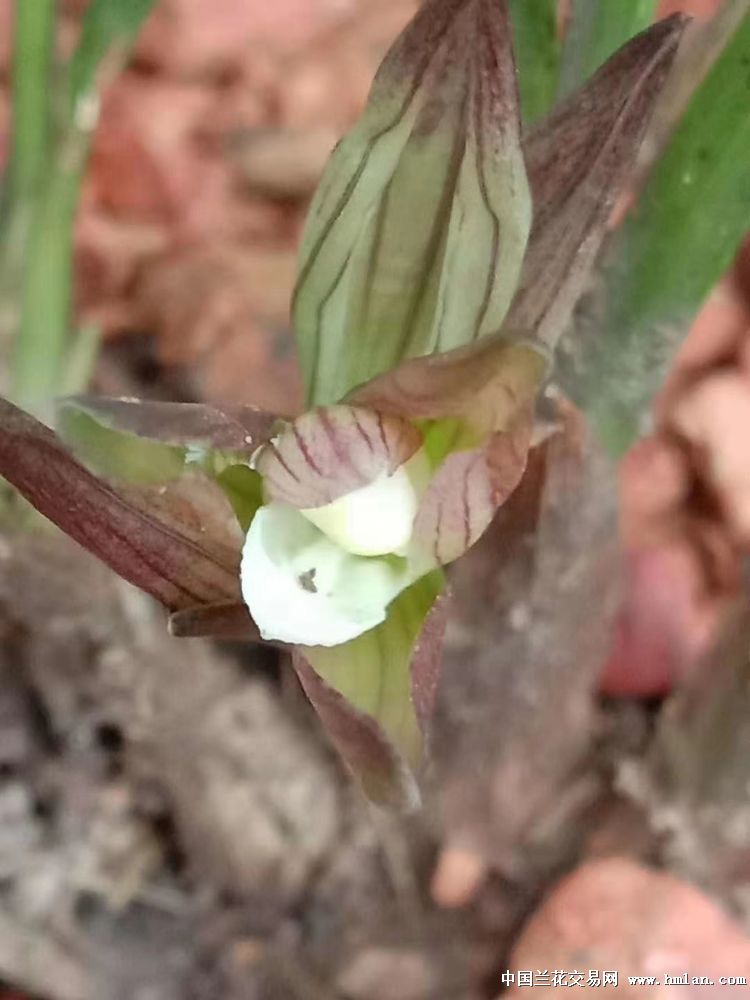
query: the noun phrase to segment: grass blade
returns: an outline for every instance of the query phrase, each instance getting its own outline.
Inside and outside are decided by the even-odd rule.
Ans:
[[[30,223],[27,250],[27,262],[21,288],[21,315],[13,365],[12,394],[15,399],[38,412],[60,389],[64,373],[64,360],[71,318],[73,226],[83,174],[98,111],[98,90],[121,66],[142,22],[153,6],[155,0],[92,0],[85,14],[80,41],[68,68],[68,96],[54,151]],[[19,7],[34,7],[24,2]]]
[[[84,19],[80,41],[70,63],[70,101],[73,112],[78,103],[94,95],[99,85],[102,71],[110,78],[127,56],[141,26],[155,4],[156,0],[91,0]]]
[[[27,199],[35,194],[43,177],[50,145],[51,118],[49,105],[50,75],[53,59],[55,0],[37,0],[33,3],[17,2],[15,6],[14,51],[12,74],[13,108],[13,127],[10,158],[6,179],[7,193],[15,199]]]
[[[36,198],[45,177],[50,153],[52,127],[49,97],[51,90],[55,20],[55,0],[39,0],[33,4],[17,1],[14,11],[12,78],[12,122],[9,157],[4,178],[0,207],[0,349],[4,358],[8,356],[19,321],[19,306],[17,290],[21,282],[30,226]]]

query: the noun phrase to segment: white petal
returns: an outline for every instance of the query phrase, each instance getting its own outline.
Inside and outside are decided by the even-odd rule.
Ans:
[[[241,576],[243,596],[263,638],[296,644],[330,646],[341,644],[371,629],[385,619],[387,604],[415,579],[404,560],[393,558],[364,558],[344,551],[293,508],[279,501],[259,509],[250,526],[243,550]]]
[[[426,456],[421,448],[414,456],[391,475],[383,474],[369,484],[351,492],[322,507],[302,509],[301,513],[331,539],[348,552],[364,556],[374,556],[403,551],[409,542],[421,497],[429,481],[430,469]]]

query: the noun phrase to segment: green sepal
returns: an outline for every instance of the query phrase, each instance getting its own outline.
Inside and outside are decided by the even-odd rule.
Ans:
[[[424,742],[413,698],[412,657],[427,616],[446,583],[442,571],[434,571],[413,584],[399,595],[389,607],[386,620],[379,626],[344,644],[332,647],[301,647],[302,653],[316,672],[358,710],[374,720],[414,771],[419,768],[423,758]]]
[[[214,481],[226,495],[243,530],[247,531],[254,514],[262,503],[262,478],[250,465],[254,452],[270,433],[276,422],[275,416],[246,407],[220,407],[209,404],[169,403],[78,396],[59,401],[57,408],[57,423],[60,436],[76,457],[91,471],[114,483],[148,486],[174,483],[185,475],[198,473]]]
[[[141,484],[151,484],[176,478],[185,470],[187,448],[144,438],[115,428],[96,416],[82,405],[73,401],[62,401],[57,410],[57,429],[60,436],[78,459],[92,471],[106,478]]]
[[[254,516],[263,503],[263,484],[261,476],[247,465],[232,464],[216,475],[216,481],[228,498],[243,531],[247,532]]]
[[[355,387],[409,358],[457,348],[499,329],[515,291],[531,220],[531,205],[521,149],[519,111],[507,5],[493,0],[428,0],[388,54],[377,76],[363,117],[335,150],[313,202],[303,240],[292,314],[309,405],[336,403]]]

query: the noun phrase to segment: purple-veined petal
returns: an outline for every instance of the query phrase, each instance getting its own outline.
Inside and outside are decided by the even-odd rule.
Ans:
[[[256,468],[263,477],[268,498],[285,502],[299,509],[322,507],[351,492],[366,486],[382,475],[391,475],[414,455],[422,443],[421,433],[406,420],[396,416],[382,415],[362,407],[340,405],[320,408],[304,414],[289,425],[262,450],[256,461]]]
[[[355,391],[352,399],[388,411],[399,411],[417,420],[457,420],[456,441],[452,442],[424,494],[415,520],[413,547],[419,558],[431,560],[431,565],[445,565],[462,555],[481,536],[497,510],[518,484],[525,468],[533,428],[533,404],[548,367],[546,353],[530,344],[497,336],[447,354],[409,361]]]
[[[528,408],[508,430],[493,434],[482,447],[450,453],[440,466],[423,497],[414,525],[413,544],[418,552],[428,552],[438,565],[446,565],[463,555],[479,538],[489,525],[497,510],[509,497],[520,481],[526,467],[533,428],[533,414]]]

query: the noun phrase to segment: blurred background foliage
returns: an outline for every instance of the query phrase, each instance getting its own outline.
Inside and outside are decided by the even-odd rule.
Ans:
[[[657,406],[659,434],[629,452],[620,499],[624,612],[597,686],[610,700],[591,696],[596,660],[584,694],[598,733],[583,787],[560,779],[558,748],[583,739],[580,714],[564,713],[585,659],[570,651],[599,626],[609,582],[595,578],[597,557],[615,535],[614,514],[595,535],[579,532],[590,512],[572,491],[563,461],[548,492],[553,522],[539,544],[544,630],[519,628],[520,557],[462,568],[472,618],[452,653],[455,702],[467,746],[441,730],[449,763],[445,827],[420,829],[421,855],[398,826],[375,829],[330,761],[277,660],[246,648],[230,656],[199,643],[176,643],[100,569],[69,546],[56,552],[45,537],[3,544],[0,603],[4,658],[0,658],[1,976],[32,994],[60,1000],[130,996],[143,989],[161,1000],[183,995],[317,997],[333,981],[333,994],[381,1000],[390,981],[394,996],[463,996],[444,971],[470,962],[478,996],[488,995],[527,915],[575,853],[608,850],[673,863],[653,837],[664,795],[644,819],[614,784],[620,765],[645,752],[657,700],[679,685],[728,605],[744,594],[741,568],[749,546],[750,272],[746,255],[726,274],[750,220],[750,20],[748,0],[511,0],[525,122],[530,128],[648,19],[686,8],[698,15],[626,204],[619,205],[602,261],[563,343],[557,380],[589,415],[611,453],[619,456],[650,421],[653,397],[678,346],[691,331]],[[0,153],[5,168],[0,206],[0,372],[12,397],[46,417],[51,398],[89,384],[103,394],[172,399],[228,399],[291,412],[302,398],[287,314],[304,211],[329,151],[361,109],[377,61],[416,7],[414,0],[0,0]],[[707,831],[688,819],[679,870],[708,884],[748,922],[746,851],[733,869],[716,836],[740,843],[725,799],[746,807],[747,758],[739,679],[746,690],[747,635],[744,621],[736,644],[718,650],[716,710],[706,727],[702,696],[686,707],[691,752],[683,753],[684,732],[667,732],[660,765],[696,800],[691,764],[722,807],[702,812]],[[653,871],[631,908],[602,920],[601,893],[591,890],[594,918],[612,968],[654,960],[649,948],[672,952],[646,908],[671,888]],[[525,483],[497,526],[503,553],[530,548],[541,477],[538,453]],[[550,868],[526,872],[527,807],[535,794],[552,803]],[[732,943],[721,972],[750,970],[750,944],[721,927],[698,962],[700,973]],[[513,880],[497,877],[480,890],[486,858],[449,848],[466,826],[494,861],[511,862]],[[523,936],[522,967],[547,968],[552,947],[533,925]],[[704,939],[706,913],[671,886],[676,928],[684,918]],[[614,493],[612,464],[589,477],[589,509]],[[462,921],[432,905],[427,887],[438,854],[432,899],[453,906],[481,893]],[[570,969],[591,941],[561,943],[558,920],[551,935]],[[585,900],[584,871],[563,909],[568,914]],[[539,656],[514,655],[529,636]],[[584,799],[580,830],[569,816]]]
[[[51,397],[81,388],[89,381],[99,332],[87,326],[72,332],[73,227],[92,134],[98,120],[100,91],[125,63],[133,41],[155,0],[92,0],[84,13],[77,45],[64,62],[57,53],[57,4],[52,0],[15,4],[12,74],[12,128],[0,210],[2,248],[0,285],[4,290],[5,320],[4,341],[12,355],[10,394],[20,403],[43,411]]]

